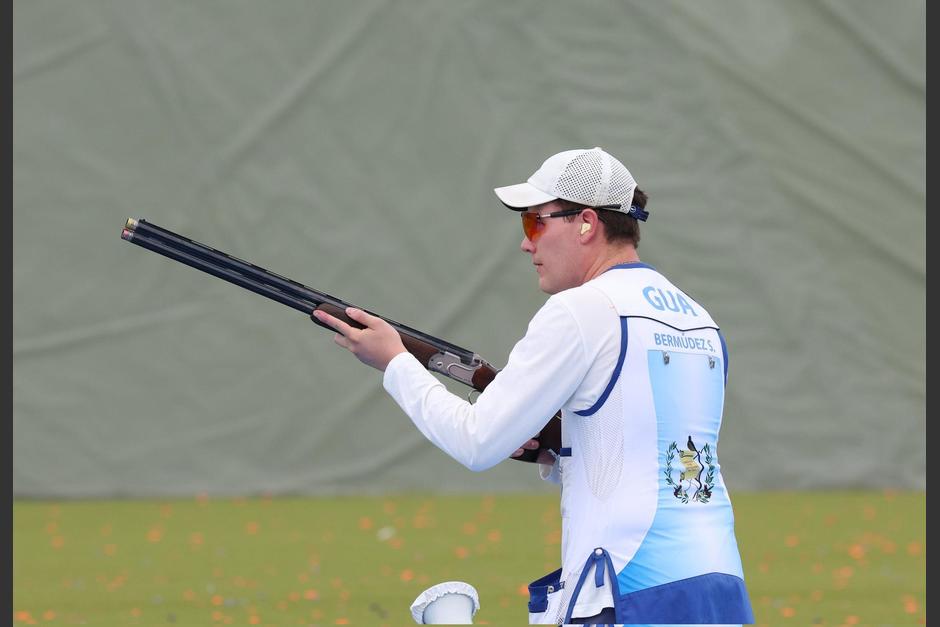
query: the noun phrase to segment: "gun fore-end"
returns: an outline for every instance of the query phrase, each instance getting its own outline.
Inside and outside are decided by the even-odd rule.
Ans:
[[[362,324],[348,317],[344,309],[329,303],[322,303],[317,306],[315,310],[320,310],[334,317],[355,328],[360,329],[366,328]],[[310,317],[313,322],[328,330],[335,331],[333,328],[321,322],[313,315],[313,311],[311,311]]]

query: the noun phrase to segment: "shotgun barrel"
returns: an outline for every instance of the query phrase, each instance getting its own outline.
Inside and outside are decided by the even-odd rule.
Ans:
[[[312,316],[314,310],[320,309],[357,328],[363,326],[347,317],[345,309],[354,305],[184,236],[139,218],[128,218],[122,231],[122,239],[217,277],[305,313],[318,325],[333,330]],[[398,331],[406,348],[420,360],[427,368],[481,391],[495,376],[497,370],[474,352],[400,323],[370,311],[369,313],[382,318]]]

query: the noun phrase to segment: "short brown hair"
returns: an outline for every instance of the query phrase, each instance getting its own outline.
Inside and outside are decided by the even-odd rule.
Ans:
[[[605,236],[608,243],[623,242],[629,242],[637,249],[640,239],[639,222],[633,217],[620,211],[604,210],[597,210],[598,217],[605,226]],[[644,210],[648,200],[648,195],[637,187],[634,191],[632,204]],[[583,208],[583,204],[559,198],[557,202],[562,210]]]

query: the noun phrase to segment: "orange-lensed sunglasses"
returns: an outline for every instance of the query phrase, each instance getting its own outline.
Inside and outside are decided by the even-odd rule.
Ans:
[[[620,210],[621,204],[611,204],[593,207],[583,207],[565,210],[544,214],[525,212],[521,214],[524,234],[532,242],[536,241],[541,235],[544,230],[546,225],[543,221],[544,219],[576,215],[588,208],[598,210],[603,209],[616,210]],[[630,215],[633,215],[633,209],[639,207],[631,207],[631,211]],[[638,218],[645,221],[645,216]]]
[[[576,209],[566,209],[562,211],[554,211],[551,213],[536,213],[522,212],[522,231],[531,243],[537,240],[545,229],[545,224],[542,220],[549,218],[560,218],[566,216],[573,216],[577,215],[586,209],[609,209],[613,211],[620,211],[621,205],[601,205],[598,207],[579,207]],[[630,211],[624,212],[630,217],[643,222],[649,217],[649,213],[641,207],[637,205],[631,205]]]
[[[588,207],[565,210],[544,214],[525,212],[521,213],[524,234],[530,241],[534,242],[540,237],[546,226],[544,219],[576,215]]]

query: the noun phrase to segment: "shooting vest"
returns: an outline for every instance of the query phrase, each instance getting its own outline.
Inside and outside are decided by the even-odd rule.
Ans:
[[[709,312],[648,265],[637,263],[618,266],[564,296],[577,299],[577,290],[600,290],[620,318],[620,354],[605,390],[592,407],[578,411],[562,407],[561,498],[563,567],[530,585],[530,623],[568,623],[577,605],[581,615],[595,614],[608,605],[615,608],[618,623],[753,623],[736,541],[732,508],[721,473],[717,449],[727,371],[727,354],[724,341]]]

